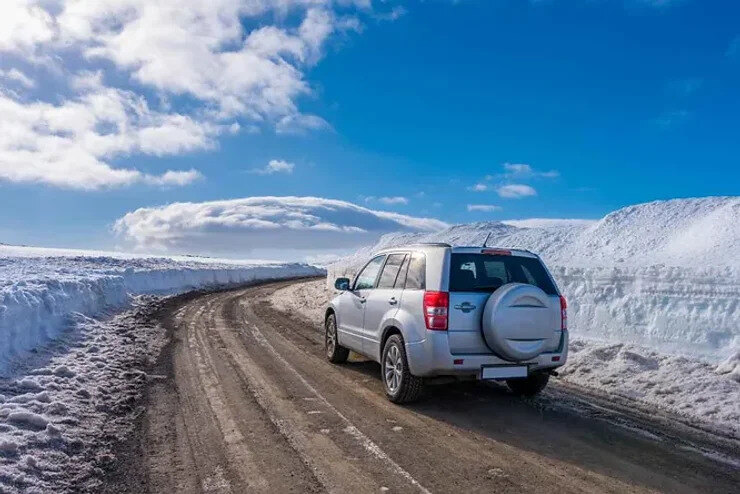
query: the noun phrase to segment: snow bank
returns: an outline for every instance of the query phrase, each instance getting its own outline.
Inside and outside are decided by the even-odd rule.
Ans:
[[[29,357],[27,376],[0,379],[0,493],[54,492],[59,493],[100,492],[105,472],[114,460],[118,444],[129,435],[138,412],[138,399],[147,381],[158,377],[147,374],[167,340],[165,331],[156,324],[154,315],[163,302],[161,297],[145,295],[134,298],[133,308],[101,321],[79,315],[74,316],[70,329]]]
[[[337,276],[352,276],[375,250],[418,242],[445,242],[455,245],[481,245],[489,234],[488,246],[529,249],[543,257],[569,301],[569,327],[574,336],[620,343],[635,343],[661,351],[694,355],[716,362],[731,358],[740,351],[740,197],[710,197],[695,199],[677,199],[630,206],[611,213],[597,221],[527,221],[491,222],[457,225],[433,234],[390,234],[382,237],[378,243],[328,267],[330,284]]]
[[[0,245],[0,372],[6,372],[11,360],[56,338],[74,314],[94,315],[128,306],[135,294],[172,294],[193,289],[238,284],[256,280],[282,278],[322,274],[323,270],[304,264],[288,264],[181,257],[177,258],[156,258],[133,255],[4,246]]]

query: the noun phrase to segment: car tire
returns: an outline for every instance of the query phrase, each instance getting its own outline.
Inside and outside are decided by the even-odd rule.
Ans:
[[[549,380],[549,374],[546,372],[538,372],[530,375],[526,378],[518,379],[510,379],[506,381],[508,387],[514,394],[522,396],[534,396],[541,392],[546,386]]]
[[[381,377],[383,381],[386,395],[391,402],[399,404],[412,402],[419,398],[423,389],[423,382],[422,378],[412,375],[409,369],[405,346],[401,335],[395,334],[389,337],[384,346],[381,361]]]
[[[345,363],[348,358],[350,350],[340,345],[338,341],[336,318],[335,314],[332,313],[327,316],[325,322],[325,354],[330,363],[338,364]]]

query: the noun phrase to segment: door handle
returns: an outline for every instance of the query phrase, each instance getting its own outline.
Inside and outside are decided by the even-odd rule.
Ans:
[[[365,297],[361,297],[358,299],[359,303],[364,304],[366,302],[366,298]]]
[[[391,297],[388,301],[389,304],[392,305],[396,305],[397,303],[397,299],[395,297]]]

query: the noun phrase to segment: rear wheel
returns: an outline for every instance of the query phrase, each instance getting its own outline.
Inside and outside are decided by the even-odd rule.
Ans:
[[[520,379],[510,379],[506,381],[507,385],[514,394],[525,396],[533,396],[541,392],[546,386],[549,380],[549,374],[546,372],[538,372],[530,375],[526,378]]]
[[[338,364],[346,362],[349,355],[349,351],[350,350],[338,344],[337,332],[336,317],[334,314],[329,314],[326,319],[325,324],[325,348],[327,359],[332,363]]]
[[[423,386],[423,382],[422,378],[412,375],[409,369],[405,348],[402,337],[398,334],[394,334],[389,337],[384,347],[381,362],[381,369],[386,395],[391,402],[398,403],[408,403],[416,400],[420,396]]]

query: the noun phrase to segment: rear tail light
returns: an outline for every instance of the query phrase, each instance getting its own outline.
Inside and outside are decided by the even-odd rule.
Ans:
[[[423,301],[423,310],[427,329],[432,330],[440,330],[444,331],[448,329],[449,292],[425,291]]]
[[[560,298],[561,320],[561,330],[567,330],[567,302],[565,297],[561,295]]]

